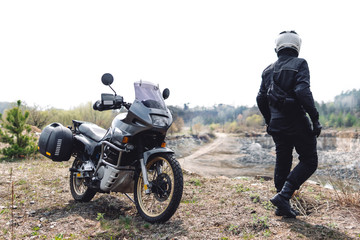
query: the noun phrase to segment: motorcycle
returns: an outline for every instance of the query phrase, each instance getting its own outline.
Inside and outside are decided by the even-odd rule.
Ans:
[[[98,193],[120,192],[126,195],[135,205],[142,218],[151,223],[161,223],[170,219],[176,211],[181,201],[183,190],[183,177],[182,170],[171,149],[167,148],[165,140],[166,133],[173,121],[172,116],[164,101],[169,97],[170,92],[167,88],[161,93],[158,86],[148,82],[140,81],[134,83],[135,91],[135,99],[132,104],[124,102],[122,96],[117,95],[111,85],[113,81],[113,76],[107,73],[102,76],[102,83],[110,87],[114,94],[101,94],[101,99],[93,104],[93,109],[98,111],[122,109],[126,111],[118,114],[113,120],[111,125],[107,130],[88,122],[73,120],[73,127],[65,127],[59,123],[53,123],[44,128],[39,139],[38,148],[40,153],[54,161],[68,161],[72,155],[74,159],[70,172],[70,188],[73,198],[80,202],[89,202]],[[133,192],[134,200],[127,194]]]

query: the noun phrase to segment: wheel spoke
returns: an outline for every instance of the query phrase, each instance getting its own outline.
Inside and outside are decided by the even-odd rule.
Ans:
[[[170,203],[174,187],[173,188],[174,180],[174,175],[171,167],[167,160],[163,158],[159,157],[154,159],[147,165],[149,181],[153,184],[152,188],[153,192],[149,195],[145,194],[143,183],[142,174],[140,177],[138,184],[138,191],[140,190],[142,192],[138,192],[140,206],[145,213],[150,216],[157,216],[164,212]],[[154,169],[150,171],[149,169]],[[167,191],[170,189],[170,192]]]
[[[75,192],[79,195],[83,195],[86,191],[88,187],[85,185],[85,181],[84,178],[78,178],[76,173],[74,171],[73,176],[73,184]],[[75,168],[79,168],[82,162],[78,161],[74,163]]]

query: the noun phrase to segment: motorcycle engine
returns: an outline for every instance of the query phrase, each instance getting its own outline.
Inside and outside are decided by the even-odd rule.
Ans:
[[[103,160],[113,165],[117,165],[119,157],[119,152],[115,150],[115,152],[112,148],[108,147],[105,147],[104,153]]]

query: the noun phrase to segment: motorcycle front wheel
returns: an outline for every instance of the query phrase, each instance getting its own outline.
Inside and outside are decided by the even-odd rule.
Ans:
[[[143,219],[151,223],[161,223],[166,221],[172,217],[179,205],[182,197],[183,189],[183,176],[181,168],[177,160],[175,159],[174,154],[164,153],[151,156],[148,160],[146,167],[151,193],[146,195],[145,191],[143,177],[141,171],[137,175],[135,181],[134,197],[137,210]]]
[[[75,200],[81,202],[88,202],[95,196],[96,192],[95,190],[89,188],[89,187],[85,185],[85,179],[82,177],[78,177],[79,172],[72,172],[74,171],[70,172],[70,187],[71,193],[74,199]],[[82,163],[79,159],[75,159],[72,165],[73,170],[74,169],[80,169],[82,164]]]

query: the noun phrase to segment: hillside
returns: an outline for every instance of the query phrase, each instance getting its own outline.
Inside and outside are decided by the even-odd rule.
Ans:
[[[173,217],[165,224],[150,224],[142,220],[131,201],[121,194],[97,194],[90,203],[78,203],[74,202],[69,191],[69,172],[70,162],[56,163],[44,158],[8,163],[4,162],[0,163],[0,226],[0,239],[10,239],[11,233],[18,239],[360,239],[360,207],[350,203],[346,204],[343,200],[357,200],[350,197],[340,198],[341,194],[314,184],[306,183],[297,194],[293,205],[303,214],[296,219],[286,219],[274,216],[274,210],[269,200],[275,193],[272,181],[260,177],[254,178],[250,177],[234,179],[223,177],[215,177],[207,178],[184,170],[184,191],[182,200],[179,208]],[[12,205],[11,192],[11,183],[13,183],[15,197]],[[12,220],[14,224],[14,230],[10,229]]]

